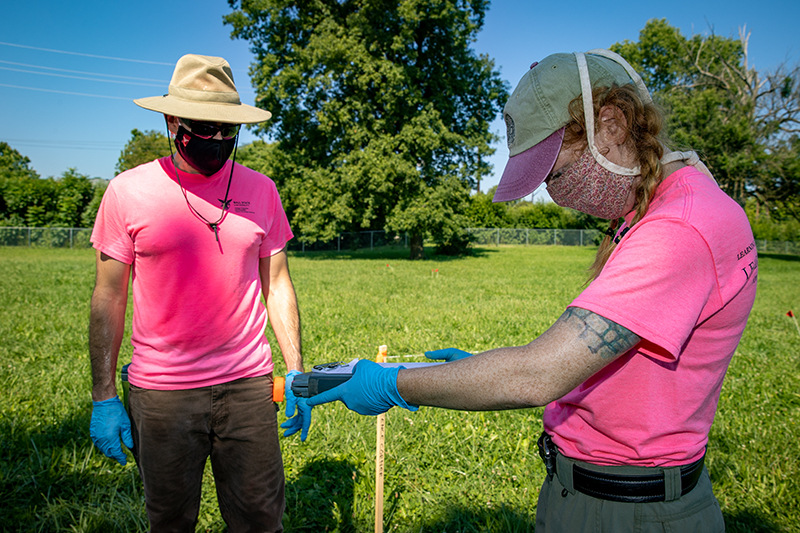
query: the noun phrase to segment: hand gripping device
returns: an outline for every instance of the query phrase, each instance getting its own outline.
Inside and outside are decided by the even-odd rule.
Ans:
[[[295,376],[291,386],[292,392],[298,397],[308,398],[335,387],[349,380],[359,359],[357,358],[347,363],[341,362],[333,362],[314,366],[311,372],[303,373]],[[420,362],[416,363],[376,363],[381,366],[389,368],[393,367],[416,368],[443,364],[440,362]]]

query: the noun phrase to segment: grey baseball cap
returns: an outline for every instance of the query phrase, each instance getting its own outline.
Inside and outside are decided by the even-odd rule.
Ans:
[[[561,148],[565,126],[570,120],[568,106],[571,101],[582,94],[581,73],[578,56],[585,56],[589,80],[591,88],[636,83],[642,91],[647,92],[638,75],[620,56],[606,50],[593,50],[585,54],[557,53],[533,64],[518,84],[504,107],[504,117],[507,129],[506,135],[510,156],[492,202],[516,200],[533,192],[546,178],[555,163]]]

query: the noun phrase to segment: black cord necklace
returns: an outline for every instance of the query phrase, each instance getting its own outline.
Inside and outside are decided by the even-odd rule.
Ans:
[[[224,199],[221,206],[221,213],[218,219],[214,223],[207,219],[193,207],[189,200],[185,189],[182,185],[179,175],[178,167],[175,161],[174,155],[172,151],[172,143],[168,136],[169,145],[172,163],[175,171],[175,175],[188,207],[193,214],[204,222],[215,235],[216,241],[219,242],[219,238],[218,231],[219,227],[224,220],[227,214],[228,200],[228,196],[235,164],[235,158],[238,146],[238,132],[234,148],[233,159]]]

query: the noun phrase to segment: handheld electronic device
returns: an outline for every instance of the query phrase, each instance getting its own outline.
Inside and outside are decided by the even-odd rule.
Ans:
[[[333,362],[314,366],[312,371],[296,375],[292,381],[291,388],[295,396],[299,397],[308,398],[335,387],[349,380],[359,359],[357,358],[347,363],[341,362]],[[410,363],[376,363],[381,366],[390,368],[402,366],[409,369],[437,365],[442,362],[414,362]]]

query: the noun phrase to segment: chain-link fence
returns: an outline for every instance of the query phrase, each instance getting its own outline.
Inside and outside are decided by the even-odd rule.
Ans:
[[[477,245],[552,245],[575,246],[594,246],[599,245],[603,237],[603,232],[591,229],[538,229],[516,228],[467,228],[468,233],[473,236],[473,243]]]
[[[763,239],[757,239],[756,242],[758,252],[763,253],[771,253],[791,255],[800,255],[800,242],[790,241],[771,241]]]
[[[597,246],[603,238],[603,234],[600,230],[580,229],[537,229],[515,228],[469,228],[465,230],[472,236],[473,244],[479,246],[524,245]],[[49,248],[90,248],[91,229],[83,228],[54,228],[0,227],[0,246],[19,246]],[[296,238],[289,242],[288,250],[301,252],[312,251],[345,251],[393,247],[408,248],[408,234],[376,231],[345,232],[330,241],[307,244]],[[759,252],[793,255],[800,255],[800,242],[757,239],[756,244]]]
[[[83,228],[51,228],[29,227],[0,227],[0,246],[20,246],[50,248],[90,248],[91,229]]]
[[[287,248],[291,251],[342,251],[391,247],[403,248],[408,246],[408,234],[387,232],[380,230],[357,232],[343,232],[330,241],[324,242],[305,243],[300,239],[296,238],[289,242]]]

